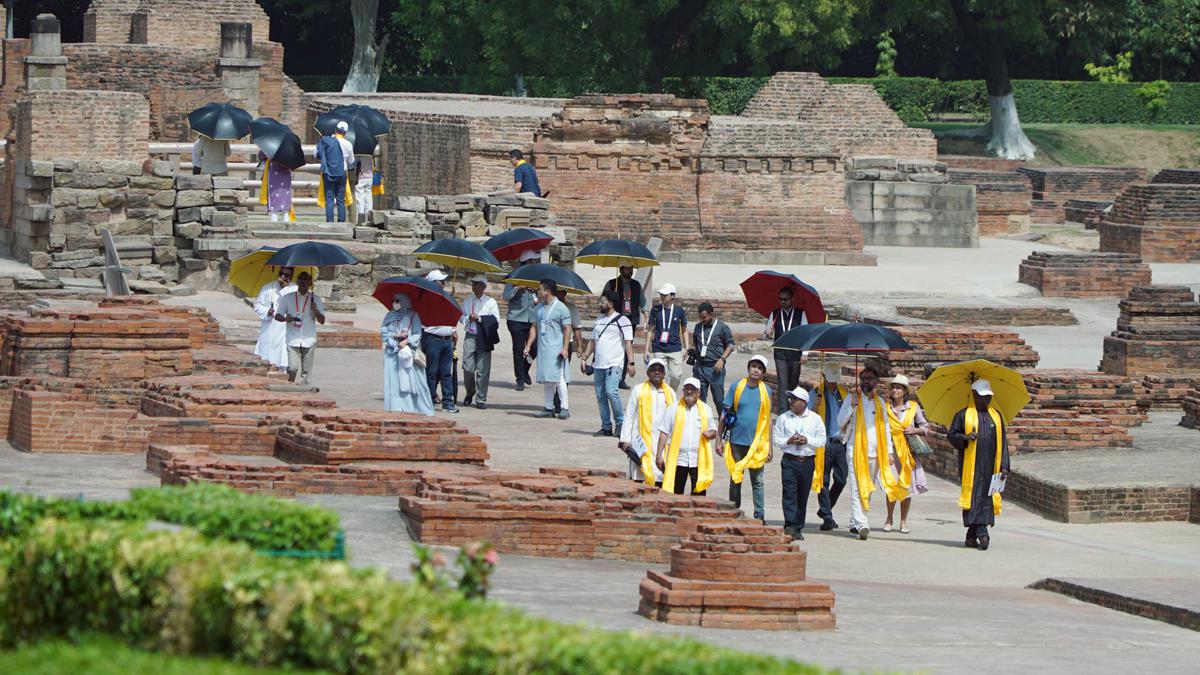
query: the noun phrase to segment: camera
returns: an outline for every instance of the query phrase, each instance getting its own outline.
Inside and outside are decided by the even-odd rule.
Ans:
[[[694,366],[698,364],[700,357],[699,351],[696,348],[692,347],[687,350],[686,360],[686,364],[690,366]]]
[[[595,370],[593,364],[584,364],[584,371],[585,375],[590,376],[594,375]]]

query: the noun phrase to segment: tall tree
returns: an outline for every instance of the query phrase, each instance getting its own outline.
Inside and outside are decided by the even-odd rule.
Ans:
[[[354,27],[354,41],[353,56],[350,69],[342,89],[343,92],[377,92],[387,46],[390,35],[385,32],[381,39],[377,37],[376,25],[379,8],[379,0],[351,0],[350,9]]]

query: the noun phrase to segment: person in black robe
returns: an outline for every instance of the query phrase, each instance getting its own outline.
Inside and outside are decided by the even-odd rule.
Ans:
[[[978,412],[978,430],[969,435],[965,433],[965,419],[966,409],[959,411],[954,417],[948,432],[948,439],[952,446],[958,450],[959,472],[961,476],[966,448],[970,441],[975,440],[976,446],[970,507],[963,510],[963,524],[967,529],[965,546],[987,551],[990,541],[988,527],[995,523],[992,498],[989,494],[997,450],[1001,453],[1000,472],[1006,479],[1010,466],[1006,427],[1001,416],[1000,448],[996,448],[996,432],[994,423],[987,411],[992,398],[990,386],[986,380],[978,380],[972,387],[974,406]]]

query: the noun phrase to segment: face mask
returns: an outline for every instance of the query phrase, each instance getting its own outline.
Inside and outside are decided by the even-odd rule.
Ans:
[[[393,310],[397,311],[401,311],[405,308],[404,303],[400,302],[401,301],[397,301],[393,303]]]

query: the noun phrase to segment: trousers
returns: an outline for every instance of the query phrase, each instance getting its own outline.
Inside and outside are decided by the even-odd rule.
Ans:
[[[785,453],[781,461],[784,526],[800,529],[804,527],[806,519],[807,502],[810,494],[815,466],[813,457],[801,457]]]
[[[624,409],[620,401],[619,386],[620,372],[624,370],[621,366],[602,369],[596,369],[593,374],[595,394],[598,405],[602,430],[619,432],[624,422]]]
[[[530,334],[532,323],[508,320],[506,324],[512,340],[512,346],[515,382],[521,384],[531,385],[530,370],[531,366],[530,361],[526,360],[523,353],[525,344]],[[531,349],[531,357],[535,355]]]
[[[818,516],[824,521],[832,521],[834,508],[847,483],[848,470],[846,448],[845,444],[840,441],[828,441],[825,449],[823,486],[818,495]]]
[[[788,409],[786,394],[798,386],[801,367],[800,360],[787,360],[776,357],[775,364],[778,380],[773,405],[775,414],[781,414]]]
[[[709,393],[711,390],[715,412],[719,415],[724,415],[725,377],[725,369],[717,373],[714,369],[714,363],[707,365],[697,365],[693,367],[693,376],[700,380],[701,384],[700,391],[701,400],[707,402]]]
[[[482,404],[486,403],[490,379],[492,352],[484,350],[476,345],[483,342],[475,335],[467,334],[464,338],[463,345],[462,364],[465,393],[467,397],[471,397],[475,403]]]
[[[706,491],[695,491],[698,475],[698,467],[692,467],[676,466],[673,494],[689,494],[683,491],[686,489],[688,480],[690,479],[692,487],[691,495],[705,496]]]
[[[450,338],[426,333],[422,335],[421,344],[426,356],[426,377],[431,396],[437,395],[437,384],[441,383],[441,394],[443,408],[453,408],[455,404],[453,358],[454,347],[453,342]]]
[[[288,346],[288,366],[287,371],[289,381],[308,386],[315,358],[315,345],[308,347],[302,347]]]
[[[847,476],[847,482],[849,489],[851,504],[850,527],[856,529],[869,528],[869,522],[861,498],[852,462],[848,456],[850,451],[847,451],[847,462],[849,470]],[[869,461],[869,472],[875,485],[876,491],[880,491],[877,460],[874,456]],[[868,507],[870,502],[870,495],[867,499]]]
[[[371,208],[373,199],[372,190],[372,180],[370,176],[367,176],[358,180],[355,184],[354,189],[355,208],[357,214],[366,214]]]
[[[749,477],[752,488],[752,497],[755,519],[764,520],[765,516],[765,493],[763,469],[749,469],[745,472]],[[741,508],[741,484],[735,483],[731,480],[729,484],[729,499],[736,507]],[[736,444],[731,444],[730,449],[736,462],[745,457],[749,450],[749,446]]]
[[[323,174],[323,185],[325,202],[326,222],[334,222],[334,209],[336,204],[338,222],[345,222],[346,218],[345,192],[346,188],[346,175],[334,176]]]

